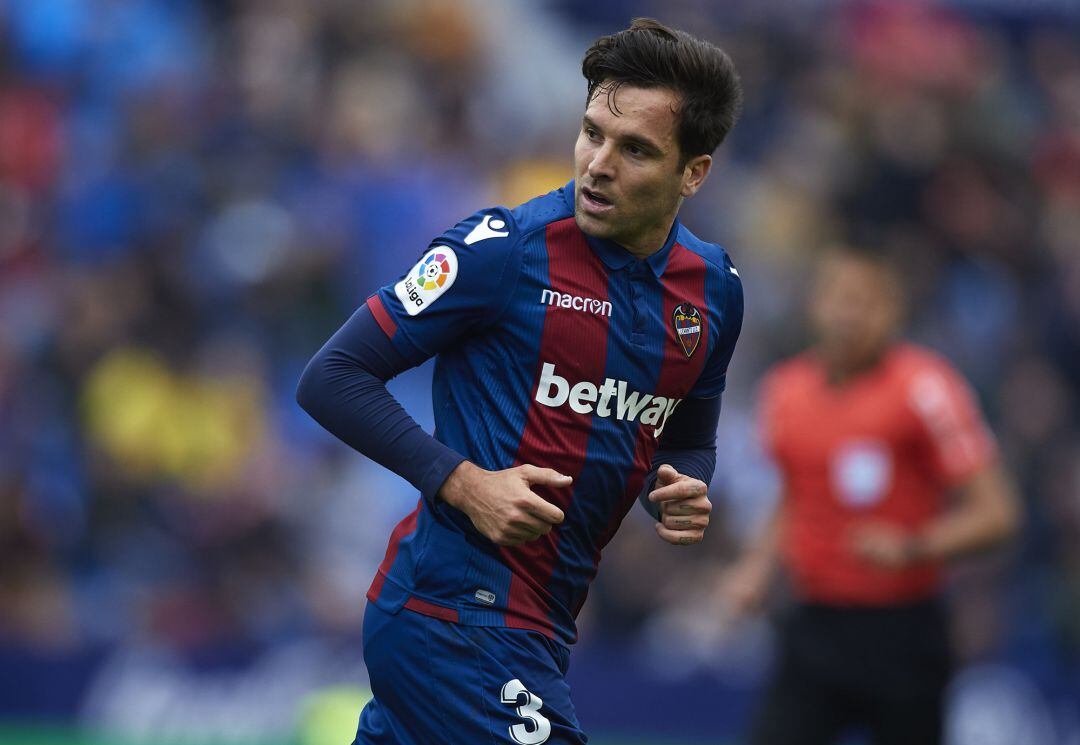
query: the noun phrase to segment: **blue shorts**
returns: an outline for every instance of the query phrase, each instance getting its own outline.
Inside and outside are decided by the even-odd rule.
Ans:
[[[365,612],[363,634],[365,658],[374,699],[363,709],[354,745],[542,745],[578,745],[588,742],[576,718],[566,677],[569,649],[536,632],[515,629],[468,626],[431,617],[404,609],[393,615],[369,602]]]

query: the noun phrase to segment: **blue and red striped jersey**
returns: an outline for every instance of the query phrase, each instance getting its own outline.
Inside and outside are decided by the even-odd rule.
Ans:
[[[369,600],[394,613],[403,607],[466,624],[532,629],[569,644],[576,639],[575,618],[584,602],[603,550],[641,491],[666,422],[677,407],[720,395],[742,321],[743,299],[739,276],[722,247],[701,241],[676,220],[662,250],[641,261],[615,243],[585,235],[574,222],[573,183],[512,209],[498,207],[478,212],[435,239],[411,271],[367,300],[379,325],[406,358],[417,363],[436,355],[432,394],[437,438],[484,469],[500,470],[527,463],[573,476],[573,486],[561,489],[533,486],[539,495],[564,510],[566,520],[540,539],[514,547],[499,547],[477,532],[466,515],[438,499],[425,498],[393,531],[385,557],[368,593]]]

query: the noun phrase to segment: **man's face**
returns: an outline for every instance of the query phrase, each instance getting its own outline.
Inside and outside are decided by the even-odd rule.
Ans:
[[[891,341],[900,323],[902,304],[899,287],[886,269],[872,262],[845,255],[836,255],[826,260],[819,271],[811,302],[811,316],[821,350],[827,358],[845,369],[855,369],[872,362]]]
[[[621,113],[615,114],[611,109],[606,86],[600,86],[587,107],[575,148],[575,219],[580,229],[590,235],[615,241],[639,256],[645,256],[661,248],[684,196],[691,196],[704,180],[711,162],[710,156],[698,156],[683,165],[676,136],[678,98],[671,90],[664,88],[642,88],[624,85],[613,95],[612,105]]]

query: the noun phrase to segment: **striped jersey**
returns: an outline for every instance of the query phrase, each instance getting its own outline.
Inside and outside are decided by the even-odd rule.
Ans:
[[[438,499],[421,498],[415,510],[397,525],[367,597],[391,613],[404,607],[458,623],[531,629],[568,644],[576,640],[575,617],[582,606],[603,550],[641,491],[666,424],[677,407],[720,395],[742,321],[743,301],[740,278],[722,247],[701,241],[676,220],[662,249],[641,261],[615,243],[585,235],[574,221],[573,183],[512,209],[497,207],[478,212],[435,239],[411,271],[370,297],[367,304],[382,330],[407,360],[417,363],[436,355],[432,394],[437,439],[486,470],[501,470],[523,464],[547,467],[574,478],[569,488],[533,487],[537,494],[565,511],[565,521],[539,539],[514,547],[500,547],[478,533],[466,515]]]

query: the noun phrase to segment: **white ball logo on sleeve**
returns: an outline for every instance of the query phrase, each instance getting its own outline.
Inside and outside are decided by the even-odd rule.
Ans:
[[[421,260],[395,286],[395,293],[410,316],[417,315],[437,299],[453,285],[458,271],[458,263],[456,255],[452,249],[446,246],[439,245],[427,252]]]

